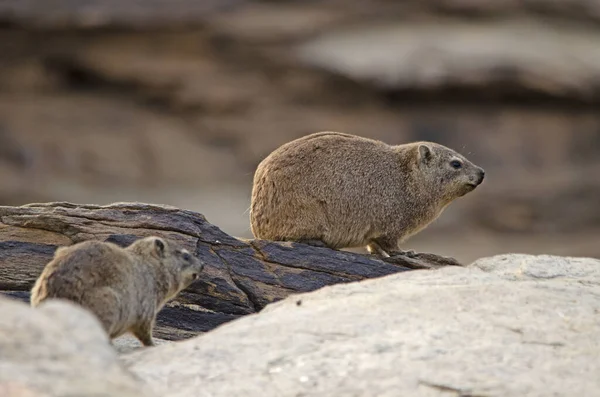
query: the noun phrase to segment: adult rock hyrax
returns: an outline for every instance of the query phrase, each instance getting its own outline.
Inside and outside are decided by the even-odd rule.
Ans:
[[[294,241],[337,249],[366,246],[369,252],[383,257],[399,254],[409,255],[415,252],[399,250],[400,244],[435,220],[452,201],[474,190],[484,180],[484,170],[454,151],[442,145],[424,141],[392,146],[380,141],[338,132],[318,132],[289,142],[276,149],[259,164],[254,176],[250,213],[251,231],[256,238],[278,241]]]
[[[157,314],[167,302],[198,278],[204,267],[203,262],[176,244],[155,236],[137,239],[125,249],[113,243],[90,240],[57,249],[52,260],[47,264],[31,290],[31,305],[35,307],[48,298],[66,299],[79,304],[96,315],[111,339],[130,331],[144,346],[153,346],[152,331]]]

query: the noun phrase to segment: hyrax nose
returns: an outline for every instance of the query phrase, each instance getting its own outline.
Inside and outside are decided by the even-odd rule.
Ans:
[[[485,172],[484,169],[480,168],[479,168],[477,184],[479,185],[480,184],[483,182],[485,176]]]

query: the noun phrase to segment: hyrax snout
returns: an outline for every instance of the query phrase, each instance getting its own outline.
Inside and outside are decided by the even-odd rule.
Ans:
[[[139,239],[126,248],[122,248],[112,243],[91,240],[56,249],[53,259],[47,264],[31,290],[31,304],[35,307],[47,299],[66,299],[81,305],[96,315],[111,339],[130,331],[145,346],[153,346],[152,331],[157,314],[167,302],[199,278],[205,264],[185,249],[175,243],[155,236]]]
[[[294,241],[326,246],[334,249],[366,246],[370,252],[386,256],[396,253],[406,253],[399,249],[401,243],[433,222],[452,201],[472,191],[484,181],[484,170],[450,148],[431,142],[416,142],[400,145],[389,145],[380,141],[338,132],[321,132],[308,135],[285,144],[273,151],[258,166],[254,176],[250,213],[251,230],[256,238],[280,241]]]

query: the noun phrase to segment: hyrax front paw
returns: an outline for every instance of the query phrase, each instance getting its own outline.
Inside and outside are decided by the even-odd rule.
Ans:
[[[414,258],[418,255],[417,254],[414,250],[400,250],[389,253],[392,256],[404,256],[410,258]]]

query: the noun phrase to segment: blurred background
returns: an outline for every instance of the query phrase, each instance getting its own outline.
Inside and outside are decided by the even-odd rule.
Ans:
[[[416,140],[431,140],[450,146],[486,169],[486,182],[474,192],[450,205],[436,223],[407,242],[407,248],[454,256],[464,261],[504,252],[540,253],[600,257],[600,1],[586,0],[369,0],[254,1],[250,0],[0,0],[0,205],[16,205],[44,201],[106,204],[120,200],[168,204],[200,212],[223,230],[238,237],[251,237],[248,216],[252,178],[256,165],[277,146],[303,135],[324,130],[343,131],[396,144]]]

